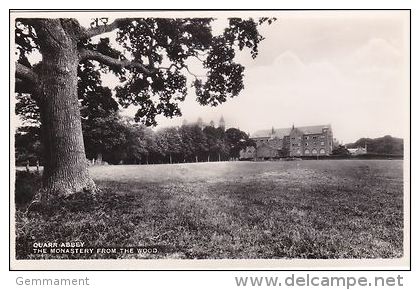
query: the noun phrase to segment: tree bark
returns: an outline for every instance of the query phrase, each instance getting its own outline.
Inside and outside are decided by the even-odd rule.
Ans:
[[[50,197],[67,196],[79,191],[91,191],[95,190],[95,185],[88,172],[88,167],[84,147],[77,89],[77,71],[79,60],[79,56],[77,48],[77,41],[54,20],[43,23],[39,30],[40,48],[43,58],[38,71],[40,94],[39,98],[42,130],[45,152],[45,162],[43,176],[43,187],[41,191],[41,199],[49,199]]]

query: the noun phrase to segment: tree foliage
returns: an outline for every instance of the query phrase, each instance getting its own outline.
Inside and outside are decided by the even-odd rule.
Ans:
[[[366,144],[368,153],[391,154],[404,154],[404,144],[403,139],[394,137],[387,135],[379,138],[361,138],[353,143],[346,144],[347,148],[356,148],[360,147],[364,148]]]
[[[256,146],[254,141],[250,139],[246,133],[236,128],[231,128],[227,130],[226,131],[226,136],[227,144],[229,148],[229,155],[235,158],[239,158],[239,154],[240,150],[244,149],[248,146]]]
[[[244,67],[235,61],[235,52],[247,48],[254,59],[258,54],[258,45],[264,39],[257,30],[258,26],[265,22],[271,23],[274,19],[268,18],[253,19],[229,18],[227,26],[220,35],[215,35],[212,30],[213,18],[127,18],[117,19],[112,22],[106,18],[92,20],[92,27],[88,29],[81,26],[76,19],[58,19],[64,30],[69,31],[78,39],[78,47],[80,55],[78,96],[83,100],[82,105],[94,110],[100,94],[109,95],[101,86],[100,73],[112,72],[122,81],[116,88],[116,97],[120,105],[125,108],[131,105],[137,106],[138,110],[135,116],[135,121],[140,121],[147,125],[156,125],[155,117],[160,114],[169,117],[181,115],[179,104],[185,99],[187,92],[187,77],[192,76],[198,102],[203,105],[216,106],[237,95],[243,88],[243,79]],[[16,47],[19,57],[17,71],[18,81],[25,78],[23,70],[32,69],[36,73],[36,65],[31,65],[28,59],[29,55],[39,50],[39,31],[42,26],[42,21],[50,21],[37,19],[17,19],[15,30]],[[188,66],[188,59],[198,60],[206,73],[201,76],[194,74]],[[29,113],[31,105],[24,96],[19,98],[19,113]],[[105,37],[95,42],[91,37],[116,30],[116,39]],[[30,82],[26,81],[23,91],[34,93],[30,86]],[[110,98],[106,97],[107,106],[115,107]],[[117,43],[123,50],[115,48]]]
[[[156,116],[161,115],[168,117],[181,115],[179,104],[186,99],[188,84],[194,87],[199,104],[215,106],[238,94],[243,88],[244,67],[235,60],[235,53],[248,47],[253,58],[257,56],[259,43],[263,38],[257,30],[258,25],[273,21],[267,18],[255,19],[229,18],[227,26],[220,35],[212,32],[212,18],[120,18],[112,20],[105,18],[93,19],[89,28],[82,26],[75,18],[20,18],[15,21],[15,33],[17,60],[15,64],[15,86],[18,102],[16,112],[28,119],[40,120],[44,155],[43,185],[38,200],[44,200],[53,197],[67,196],[82,191],[95,191],[96,187],[87,169],[86,156],[111,152],[107,158],[113,162],[121,160],[138,163],[144,152],[141,130],[128,126],[120,119],[117,112],[119,104],[124,108],[134,104],[138,109],[133,119],[148,126],[156,124]],[[162,135],[157,134],[153,144],[157,156],[169,153],[170,163],[173,155],[195,154],[195,159],[208,152],[206,136],[200,128],[192,127],[194,133],[189,135],[191,151],[178,147],[179,139],[172,130]],[[116,88],[105,88],[101,81],[102,74],[111,73],[120,79]],[[198,75],[190,70],[190,59],[198,60],[204,73]]]
[[[40,139],[40,128],[36,126],[23,126],[18,129],[15,135],[15,144],[16,152],[15,161],[17,165],[25,165],[28,160],[31,165],[35,165],[37,161],[42,162],[42,152],[43,148]]]
[[[350,153],[345,146],[341,145],[340,145],[336,147],[335,147],[332,152],[332,155],[341,156],[349,156],[350,154]]]

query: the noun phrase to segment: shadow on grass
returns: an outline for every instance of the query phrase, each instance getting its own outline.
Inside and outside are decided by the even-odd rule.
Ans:
[[[32,199],[37,191],[41,186],[41,175],[34,173],[23,171],[16,171],[15,192],[15,203],[18,208],[22,208],[28,205],[28,204]]]
[[[117,190],[120,186],[114,184],[115,188],[104,188],[93,195],[89,193],[81,192],[59,200],[50,200],[48,204],[43,205],[35,210],[26,211],[34,196],[41,186],[42,182],[40,174],[21,171],[17,171],[15,187],[16,223],[16,259],[39,259],[58,258],[67,259],[90,258],[114,258],[121,257],[116,254],[92,255],[81,257],[70,255],[63,255],[59,257],[51,255],[33,254],[33,243],[38,242],[61,242],[84,241],[91,245],[98,246],[127,246],[126,239],[130,231],[129,224],[122,215],[134,212],[139,205],[135,200],[135,196]],[[133,218],[141,218],[134,215]]]
[[[340,258],[401,258],[403,251],[403,199],[401,178],[388,168],[372,167],[357,169],[358,162],[348,168],[330,169],[331,163],[327,163],[320,169],[270,169],[269,174],[251,173],[244,176],[204,180],[152,182],[116,181],[97,181],[102,190],[94,196],[82,193],[56,203],[49,211],[26,215],[18,209],[16,222],[17,238],[17,259],[86,259],[141,258],[216,259],[225,258],[236,259],[273,258],[333,259]],[[159,245],[165,250],[155,255],[134,255],[96,254],[84,256],[66,255],[57,256],[47,255],[36,255],[31,252],[31,242],[48,242],[84,241],[91,247],[128,246],[142,246]]]

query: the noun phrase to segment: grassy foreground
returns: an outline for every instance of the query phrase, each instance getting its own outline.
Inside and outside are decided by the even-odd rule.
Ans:
[[[320,259],[343,258],[390,258],[401,257],[403,253],[403,162],[398,160],[320,160],[315,161],[265,162],[232,162],[136,166],[108,166],[91,168],[91,175],[103,190],[94,197],[81,195],[58,205],[54,213],[36,213],[24,214],[24,207],[18,207],[16,215],[17,259],[80,258],[168,258],[191,259],[199,258],[315,258]],[[32,254],[32,242],[65,242],[82,241],[89,247],[129,247],[160,246],[158,253],[69,255]],[[16,194],[28,190],[27,185]]]

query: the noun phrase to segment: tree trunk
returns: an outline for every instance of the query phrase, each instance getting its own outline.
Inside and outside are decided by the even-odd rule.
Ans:
[[[98,164],[98,165],[102,165],[103,160],[102,159],[102,153],[98,153],[97,156],[96,160]]]
[[[46,199],[50,197],[67,196],[79,191],[91,191],[95,189],[95,185],[88,172],[88,166],[85,154],[77,89],[77,71],[79,60],[77,49],[77,42],[61,28],[53,23],[46,23],[46,29],[41,31],[40,49],[43,56],[38,72],[40,84],[40,109],[44,147],[45,163],[43,175],[43,187],[41,191],[41,199]]]

